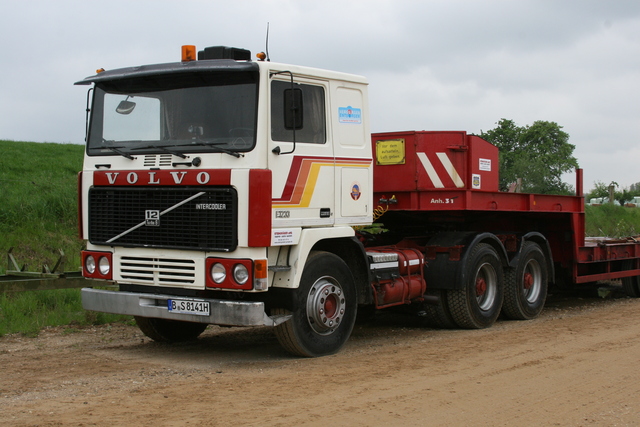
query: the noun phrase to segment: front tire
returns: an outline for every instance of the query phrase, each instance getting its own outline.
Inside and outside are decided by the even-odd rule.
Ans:
[[[460,328],[477,329],[490,327],[496,320],[500,312],[503,300],[503,274],[501,262],[495,249],[490,244],[480,243],[472,248],[464,266],[464,282],[461,289],[447,291],[447,300],[451,315]]]
[[[271,314],[292,314],[291,319],[275,327],[275,333],[282,346],[293,355],[308,357],[317,357],[335,353],[341,349],[348,339],[353,329],[357,308],[356,288],[352,274],[343,260],[333,254],[325,252],[312,252],[306,262],[299,286],[295,293],[293,313],[283,309],[273,309]]]
[[[177,342],[194,340],[205,330],[208,325],[204,323],[198,323],[157,318],[151,318],[134,316],[137,325],[142,332],[148,337],[157,342]]]
[[[515,320],[529,320],[537,317],[543,309],[546,300],[548,284],[548,274],[546,258],[540,246],[532,242],[525,242],[522,249],[516,268],[506,272],[505,281],[505,296],[502,310],[506,317]]]

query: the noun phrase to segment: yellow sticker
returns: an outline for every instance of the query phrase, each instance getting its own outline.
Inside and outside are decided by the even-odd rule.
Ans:
[[[376,141],[376,165],[394,165],[405,164],[405,139],[394,139],[392,140],[382,140]]]

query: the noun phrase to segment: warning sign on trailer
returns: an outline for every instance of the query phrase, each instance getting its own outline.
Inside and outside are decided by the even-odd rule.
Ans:
[[[394,139],[392,140],[382,140],[376,141],[376,161],[377,165],[394,165],[405,164],[405,139]]]
[[[490,171],[492,170],[491,159],[487,159],[481,158],[479,160],[479,170],[482,171]]]

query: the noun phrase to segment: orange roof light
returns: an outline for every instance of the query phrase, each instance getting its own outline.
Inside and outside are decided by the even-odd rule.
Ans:
[[[183,45],[182,48],[182,61],[184,62],[195,61],[196,59],[196,47],[193,45]]]
[[[264,52],[260,52],[256,54],[256,57],[261,61],[265,61],[266,57],[266,54]]]

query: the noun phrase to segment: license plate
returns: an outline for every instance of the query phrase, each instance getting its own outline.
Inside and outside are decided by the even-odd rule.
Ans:
[[[186,314],[209,316],[210,312],[210,303],[206,301],[199,301],[176,299],[170,299],[167,301],[169,312],[173,313]]]

